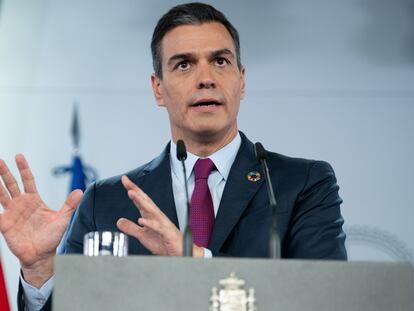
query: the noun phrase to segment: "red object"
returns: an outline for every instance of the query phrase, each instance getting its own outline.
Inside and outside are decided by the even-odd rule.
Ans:
[[[6,287],[5,280],[2,267],[1,260],[0,261],[0,311],[10,311],[10,308],[7,293]]]
[[[208,185],[208,176],[215,167],[211,159],[198,159],[194,167],[195,182],[195,186],[191,201],[190,216],[190,225],[192,230],[194,243],[199,246],[207,248],[209,243],[210,238],[214,223],[214,209],[211,194]]]

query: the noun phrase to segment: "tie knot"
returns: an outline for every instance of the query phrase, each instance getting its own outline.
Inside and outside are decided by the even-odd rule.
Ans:
[[[198,159],[196,163],[195,164],[194,170],[195,176],[195,180],[202,179],[208,179],[208,177],[211,172],[214,168],[215,166],[212,160],[208,158],[204,159]]]

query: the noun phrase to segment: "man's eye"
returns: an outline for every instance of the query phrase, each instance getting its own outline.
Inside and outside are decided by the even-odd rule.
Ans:
[[[227,59],[220,57],[218,58],[216,58],[216,64],[219,66],[224,66],[230,63],[229,62]]]
[[[189,62],[185,61],[178,63],[176,67],[180,70],[184,71],[189,69],[190,65]]]

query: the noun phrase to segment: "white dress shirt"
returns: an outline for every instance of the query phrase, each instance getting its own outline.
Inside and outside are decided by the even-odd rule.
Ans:
[[[212,160],[216,168],[210,174],[208,178],[208,184],[212,198],[215,216],[217,215],[218,209],[229,173],[241,144],[241,138],[239,133],[235,138],[228,144],[208,157]],[[180,230],[183,232],[186,226],[187,208],[186,197],[185,192],[184,179],[181,162],[176,157],[176,145],[171,140],[170,149],[170,161],[171,167],[172,185],[179,226]],[[33,287],[24,280],[21,275],[21,280],[26,309],[28,311],[38,311],[42,308],[52,292],[53,286],[53,276],[39,289]],[[195,186],[193,169],[196,162],[200,157],[188,152],[186,161],[185,162],[189,195],[190,200]],[[204,258],[212,258],[211,251],[204,248]]]
[[[241,138],[238,133],[235,138],[228,144],[208,157],[214,164],[216,169],[211,172],[208,178],[208,185],[212,198],[214,210],[214,215],[216,216],[227,179],[241,143]],[[184,179],[182,167],[182,163],[176,158],[176,144],[171,141],[170,150],[170,156],[172,183],[174,198],[178,220],[180,230],[184,232],[187,222],[187,208]],[[191,199],[195,185],[195,181],[193,169],[199,157],[187,151],[187,158],[185,162],[189,195],[190,201]],[[204,258],[212,258],[211,250],[204,249]]]

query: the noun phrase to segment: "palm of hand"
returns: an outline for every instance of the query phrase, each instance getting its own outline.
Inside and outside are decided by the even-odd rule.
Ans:
[[[23,268],[29,267],[42,259],[53,256],[73,213],[77,206],[82,196],[82,191],[78,190],[71,193],[60,210],[56,211],[49,209],[38,194],[33,176],[29,167],[23,155],[17,155],[16,162],[21,176],[24,189],[23,194],[20,190],[15,178],[11,173],[4,161],[0,159],[0,174],[5,186],[0,181],[0,204],[4,207],[4,212],[0,214],[0,231],[3,235],[7,244],[11,251],[20,261]]]
[[[37,193],[24,193],[14,198],[10,201],[0,219],[0,229],[11,251],[21,262],[25,266],[29,266],[46,255],[54,253],[61,239],[67,225],[65,215],[48,208]]]

